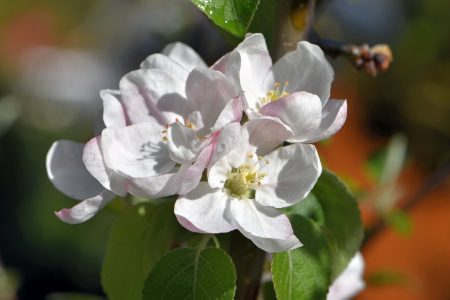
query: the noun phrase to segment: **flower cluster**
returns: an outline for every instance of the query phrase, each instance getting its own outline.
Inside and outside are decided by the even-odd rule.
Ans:
[[[179,222],[190,231],[205,233],[222,233],[237,229],[259,247],[268,252],[280,252],[299,247],[301,243],[294,234],[289,219],[277,209],[292,205],[303,199],[311,190],[321,173],[321,164],[315,148],[311,143],[327,138],[340,129],[346,119],[346,101],[329,99],[333,71],[320,48],[307,42],[300,42],[296,50],[288,53],[273,65],[262,34],[250,34],[244,41],[209,68],[192,49],[181,43],[170,44],[159,54],[152,54],[142,63],[140,69],[128,73],[121,79],[118,90],[103,90],[100,94],[103,100],[102,131],[84,145],[68,141],[58,141],[53,144],[47,156],[47,171],[55,187],[71,197],[83,201],[70,209],[63,209],[55,214],[62,220],[69,223],[85,222],[116,196],[130,194],[151,198],[179,195],[175,205],[175,214]]]

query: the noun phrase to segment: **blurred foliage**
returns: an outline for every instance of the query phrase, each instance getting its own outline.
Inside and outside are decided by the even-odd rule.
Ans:
[[[60,299],[78,299],[79,295],[48,294],[57,291],[79,291],[102,295],[99,274],[111,226],[116,213],[112,210],[104,210],[91,221],[77,226],[63,224],[53,216],[53,211],[76,203],[53,188],[47,178],[44,163],[46,154],[52,142],[62,137],[78,141],[85,141],[91,136],[93,125],[92,117],[82,117],[66,127],[57,128],[38,126],[53,116],[65,119],[73,108],[64,111],[56,109],[54,103],[44,104],[31,97],[16,103],[16,80],[19,71],[20,55],[38,45],[50,45],[58,47],[76,46],[99,52],[118,67],[117,79],[126,71],[137,67],[139,61],[152,52],[160,50],[165,42],[180,39],[194,46],[202,56],[212,61],[224,53],[226,46],[215,30],[194,10],[182,10],[180,1],[114,1],[92,0],[62,1],[58,0],[17,0],[0,2],[0,183],[0,254],[9,274],[18,279],[20,299]],[[399,2],[407,21],[405,28],[390,28],[384,35],[391,37],[395,60],[390,71],[374,80],[352,70],[346,74],[339,73],[339,77],[351,82],[361,93],[361,100],[366,108],[367,117],[377,132],[387,136],[402,130],[406,135],[411,149],[427,167],[435,168],[450,159],[450,24],[448,16],[450,5],[449,0],[421,1],[404,0]],[[270,7],[274,0],[262,0],[249,31],[261,30],[272,35],[276,13]],[[413,228],[408,216],[399,211],[387,217],[391,225],[399,231],[408,234]],[[403,277],[391,272],[382,272],[369,277],[369,282],[382,284],[402,281]],[[376,177],[380,176],[387,157],[381,152],[371,163],[371,169]],[[157,16],[171,12],[175,16],[185,15],[196,24],[187,24],[179,18],[166,18],[164,23]],[[140,4],[159,4],[164,10],[151,10]],[[301,214],[314,214],[314,205],[302,208]],[[355,21],[352,26],[362,34],[368,35]],[[40,110],[48,110],[43,118],[36,118]],[[338,26],[332,22],[328,32],[335,32]],[[309,215],[319,220],[323,219],[323,214]],[[361,17],[371,16],[372,11],[364,11]],[[11,284],[10,276],[0,275],[0,281],[6,278]],[[365,1],[350,1],[355,7]],[[376,23],[385,25],[384,15]],[[401,33],[392,38],[392,31]]]
[[[435,168],[450,160],[450,80],[448,74],[450,70],[450,23],[448,17],[450,2],[445,0],[429,1],[408,1],[403,1],[405,12],[409,21],[408,25],[404,32],[393,45],[394,59],[391,70],[375,80],[368,78],[359,77],[364,95],[363,101],[367,109],[367,116],[378,132],[384,134],[399,131],[404,131],[409,140],[411,149],[423,164],[430,168]]]

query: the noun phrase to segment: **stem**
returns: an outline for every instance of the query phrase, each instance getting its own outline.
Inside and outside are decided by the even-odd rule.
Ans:
[[[296,49],[298,42],[305,39],[305,37],[309,35],[309,31],[313,26],[315,2],[314,0],[285,0],[278,2],[278,20],[275,38],[275,59],[278,59],[288,52]]]
[[[221,249],[220,244],[220,243],[218,239],[215,235],[211,235],[213,236],[211,237],[215,245],[215,247],[219,249],[220,247]]]
[[[254,245],[250,240],[246,238],[238,231],[234,231],[231,235],[231,242],[230,253],[236,267],[237,279],[237,284],[235,300],[255,300],[257,297],[260,285],[266,253]]]

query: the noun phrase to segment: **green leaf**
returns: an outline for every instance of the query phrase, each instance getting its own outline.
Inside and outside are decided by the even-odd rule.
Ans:
[[[156,261],[167,252],[176,234],[177,224],[173,214],[173,203],[168,203],[160,206],[148,205],[130,208],[128,212],[119,218],[112,229],[102,270],[102,285],[110,300],[140,300],[145,281],[149,272]]]
[[[269,51],[274,47],[274,38],[277,25],[278,18],[277,17],[279,1],[277,0],[264,0],[259,2],[260,3],[248,30],[249,32],[260,33],[264,34]]]
[[[358,206],[356,201],[350,191],[340,179],[334,174],[329,171],[324,169],[317,183],[312,192],[315,196],[321,207],[324,219],[322,229],[328,241],[332,257],[332,279],[336,278],[346,267],[351,259],[360,247],[363,237],[363,227]]]
[[[398,271],[390,270],[381,270],[370,274],[367,279],[367,284],[372,285],[370,286],[399,285],[404,285],[408,283],[410,283],[410,279],[407,274],[402,273]]]
[[[216,25],[238,37],[244,37],[258,7],[260,0],[191,0],[195,5],[213,21]]]
[[[142,299],[147,300],[157,299],[162,300],[176,300],[185,299],[200,300],[204,299],[227,300],[233,299],[235,289],[236,273],[231,258],[221,248],[184,248],[173,250],[157,262],[147,278]]]
[[[272,273],[277,299],[282,300],[321,300],[325,299],[331,282],[330,255],[328,244],[319,226],[312,221],[300,215],[294,215],[291,221],[296,235],[303,243],[302,247],[287,252],[274,254],[272,265]]]
[[[387,221],[390,226],[396,231],[401,234],[405,236],[407,236],[411,235],[413,228],[412,221],[408,214],[405,212],[398,210],[391,212],[387,217]]]
[[[297,204],[283,209],[282,210],[285,214],[289,216],[294,215],[300,215],[313,220],[314,221],[323,224],[325,220],[325,216],[316,196],[311,192],[307,197]]]

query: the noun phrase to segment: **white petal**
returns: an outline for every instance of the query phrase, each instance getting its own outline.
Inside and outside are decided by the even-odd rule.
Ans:
[[[248,35],[241,44],[239,44],[235,51],[239,52],[240,62],[239,76],[241,85],[241,89],[245,92],[247,103],[247,107],[246,112],[251,120],[254,116],[261,96],[264,96],[267,91],[263,89],[264,79],[272,66],[272,61],[265,42],[263,35],[258,33],[259,34],[254,34]]]
[[[340,130],[344,124],[347,116],[347,100],[332,100],[330,99],[323,108],[322,113],[322,117],[320,125],[317,133],[310,136],[306,142],[311,143],[326,139],[330,137]]]
[[[182,66],[174,60],[162,54],[157,53],[149,56],[141,63],[140,67],[143,69],[153,69],[151,68],[161,69],[166,71],[177,76],[182,80],[185,81],[189,73],[189,70]]]
[[[228,125],[228,124],[241,121],[243,113],[243,96],[237,96],[230,100],[226,105],[218,117],[214,126],[211,130],[213,132],[221,129]]]
[[[242,136],[241,133],[241,127],[240,123],[232,123],[228,125],[221,130],[214,133],[214,137],[212,138],[213,152],[210,161],[208,162],[209,166],[210,166],[233,150],[239,142]]]
[[[197,187],[201,179],[203,172],[208,166],[214,151],[214,146],[211,144],[201,150],[197,158],[193,164],[189,166],[185,174],[179,194],[184,195],[188,193]]]
[[[241,231],[244,235],[248,235],[247,237],[252,240],[254,244],[265,251],[270,253],[274,253],[283,252],[295,249],[302,246],[302,244],[299,240],[295,235],[291,235],[288,239],[273,239],[263,238],[252,236],[247,233]]]
[[[189,75],[186,84],[186,93],[189,102],[193,110],[197,110],[201,113],[204,126],[209,131],[210,128],[214,126],[218,117],[228,102],[238,94],[231,82],[220,72],[209,69],[194,69]],[[207,134],[201,131],[200,134]]]
[[[265,207],[259,204],[255,201],[251,199],[246,200],[232,199],[230,202],[230,216],[232,224],[236,226],[237,229],[244,230],[247,235],[262,238],[276,239],[285,240],[290,238],[293,234],[293,230],[288,218],[284,214],[280,213],[277,209],[269,207]]]
[[[75,199],[80,200],[93,197],[103,191],[104,187],[89,173],[84,164],[82,158],[84,145],[70,141],[62,140],[53,143],[47,155],[46,162],[47,173],[51,181],[56,188],[68,196]]]
[[[103,120],[106,127],[124,127],[130,124],[125,108],[122,104],[121,100],[120,91],[112,90],[103,90],[99,92],[103,102]]]
[[[116,194],[121,196],[125,196],[126,194],[124,183],[124,179],[110,170],[105,164],[103,154],[100,148],[100,141],[101,137],[95,137],[88,141],[84,147],[82,159],[87,169],[93,177],[98,180],[103,187],[111,191]]]
[[[304,92],[298,92],[268,104],[262,107],[261,112],[263,115],[277,117],[285,124],[291,128],[295,136],[288,141],[295,142],[302,142],[308,139],[311,135],[316,133],[320,126],[322,110],[322,105],[319,98],[315,95]]]
[[[228,196],[220,189],[211,189],[207,183],[201,182],[198,187],[188,194],[179,198],[175,204],[175,214],[180,224],[190,231],[204,233],[219,233],[228,232],[235,229],[224,217],[224,213],[227,205]]]
[[[233,51],[226,54],[217,61],[210,69],[218,71],[225,75],[232,83],[238,91],[242,91],[240,80],[239,72],[241,63],[240,55],[237,51]]]
[[[262,183],[256,190],[255,199],[262,205],[280,208],[292,205],[306,197],[314,186],[321,173],[322,169],[318,153],[313,145],[299,144],[294,144],[279,148],[263,158],[261,164],[264,165],[259,171],[267,173],[261,182]]]
[[[179,191],[185,172],[187,168],[182,166],[177,173],[170,173],[162,175],[150,177],[142,178],[137,178],[129,179],[128,182],[127,189],[129,193],[135,195],[148,198],[156,198],[165,197],[177,194]]]
[[[189,163],[193,161],[197,156],[199,152],[200,141],[197,137],[196,132],[192,129],[188,128],[179,122],[176,122],[169,126],[167,133],[168,139],[167,143],[170,154],[171,159],[180,164]]]
[[[349,299],[357,295],[361,291],[365,288],[365,284],[363,280],[364,262],[363,257],[359,251],[352,259],[346,269],[339,276],[333,283],[330,288],[327,296],[327,300],[344,300]]]
[[[185,44],[178,42],[174,42],[176,43],[169,44],[162,50],[162,54],[166,55],[175,61],[189,71],[190,71],[194,68],[198,67],[203,68],[207,68],[207,66],[201,57],[190,47]]]
[[[267,154],[283,143],[285,141],[293,137],[294,135],[293,131],[280,120],[279,118],[267,116],[261,116],[261,117],[251,120],[244,125],[249,133],[249,143],[257,148],[257,154],[261,156]]]
[[[175,122],[176,119],[182,119],[189,114],[191,110],[185,98],[185,87],[184,82],[176,76],[160,69],[141,69],[129,73],[122,78],[120,82],[120,90],[122,97],[123,104],[125,105],[131,121],[134,124],[148,121],[149,119],[155,120],[163,126]]]
[[[115,197],[115,195],[109,191],[105,190],[97,196],[84,200],[70,209],[63,209],[57,212],[55,212],[56,216],[64,222],[71,224],[77,224],[82,223],[92,218],[95,214]]]
[[[172,170],[175,164],[170,158],[167,144],[162,141],[162,131],[163,127],[156,123],[151,122],[147,122],[122,128],[108,128],[103,131],[101,142],[104,159],[107,166],[117,173],[128,177],[139,178],[160,175],[168,173]]]
[[[272,75],[266,78],[264,85],[266,91],[273,88],[274,81],[282,84],[289,82],[286,91],[290,93],[300,91],[305,91],[319,96],[324,105],[330,97],[331,84],[334,78],[334,72],[330,64],[326,59],[322,50],[317,46],[305,41],[301,41],[298,45],[296,50],[288,53],[275,63],[272,69]]]
[[[211,188],[223,188],[226,180],[232,168],[225,157],[216,162],[212,167],[208,169],[208,184],[209,184]]]

